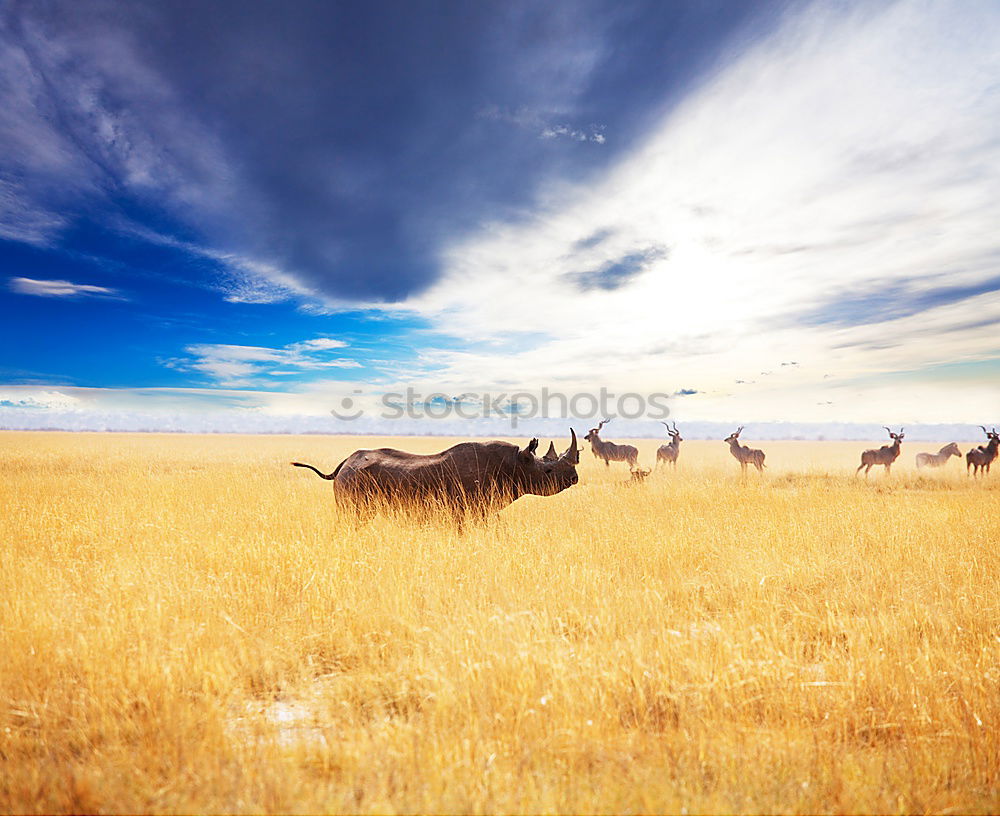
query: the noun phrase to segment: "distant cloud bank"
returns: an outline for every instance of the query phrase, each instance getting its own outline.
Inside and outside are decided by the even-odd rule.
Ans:
[[[331,416],[311,415],[272,415],[249,409],[224,409],[199,413],[187,411],[124,411],[85,409],[62,403],[46,405],[45,401],[27,398],[19,402],[0,399],[0,430],[21,431],[55,430],[89,432],[136,432],[359,435],[386,436],[438,436],[480,438],[568,437],[571,426],[581,435],[596,422],[592,419],[568,418],[543,418],[519,423],[514,429],[509,422],[494,420],[386,420],[379,418],[361,418],[355,421],[339,421]],[[843,440],[876,441],[885,438],[885,430],[879,425],[860,423],[799,423],[764,422],[747,424],[742,435],[748,440]],[[932,441],[982,442],[983,436],[978,426],[967,424],[923,424],[906,426],[907,442]],[[616,419],[612,438],[665,439],[662,426],[653,421]],[[678,421],[686,440],[704,439],[721,440],[735,429],[739,423]]]

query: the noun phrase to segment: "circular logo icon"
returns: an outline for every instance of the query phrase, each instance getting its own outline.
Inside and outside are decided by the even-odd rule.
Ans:
[[[331,409],[330,413],[339,420],[352,421],[357,419],[363,414],[363,410],[359,409],[355,409],[355,401],[350,397],[345,397],[340,400],[339,408]],[[354,390],[354,394],[361,394],[361,390]]]

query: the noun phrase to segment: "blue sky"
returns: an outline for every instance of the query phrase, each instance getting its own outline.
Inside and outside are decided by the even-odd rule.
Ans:
[[[671,395],[673,416],[684,421],[994,423],[1000,418],[1000,339],[1000,9],[994,2],[516,2],[488,3],[156,2],[129,4],[84,1],[4,3],[0,13],[0,425],[38,427],[47,412],[53,423],[102,428],[117,416],[153,427],[202,428],[213,411],[216,427],[325,422],[346,431],[328,412],[347,395],[371,417],[384,393],[414,386],[424,393],[608,389]]]

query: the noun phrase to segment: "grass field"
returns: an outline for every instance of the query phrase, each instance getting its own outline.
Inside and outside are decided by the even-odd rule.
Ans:
[[[723,442],[684,442],[678,469],[629,487],[626,466],[607,468],[583,452],[580,484],[553,498],[522,498],[489,524],[458,533],[440,520],[381,515],[364,528],[337,514],[329,483],[287,463],[298,458],[329,471],[353,449],[386,443],[428,453],[451,444],[443,439],[2,433],[0,443],[0,812],[779,812],[998,812],[1000,806],[1000,473],[974,483],[956,459],[940,473],[915,472],[913,455],[936,446],[906,443],[892,477],[853,478],[863,443],[763,443],[770,469],[743,479]],[[658,442],[637,441],[647,466]]]

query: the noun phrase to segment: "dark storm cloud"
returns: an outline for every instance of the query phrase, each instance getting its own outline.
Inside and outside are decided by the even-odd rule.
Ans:
[[[773,19],[768,6],[731,2],[442,3],[190,2],[179,0],[133,4],[55,1],[10,4],[0,16],[0,71],[11,89],[0,140],[0,237],[39,243],[56,241],[79,220],[129,221],[282,269],[304,287],[338,298],[396,301],[434,282],[440,244],[480,223],[523,208],[546,177],[576,178],[601,168],[629,148],[735,35]],[[635,274],[635,258],[595,278],[594,286],[611,287]]]

